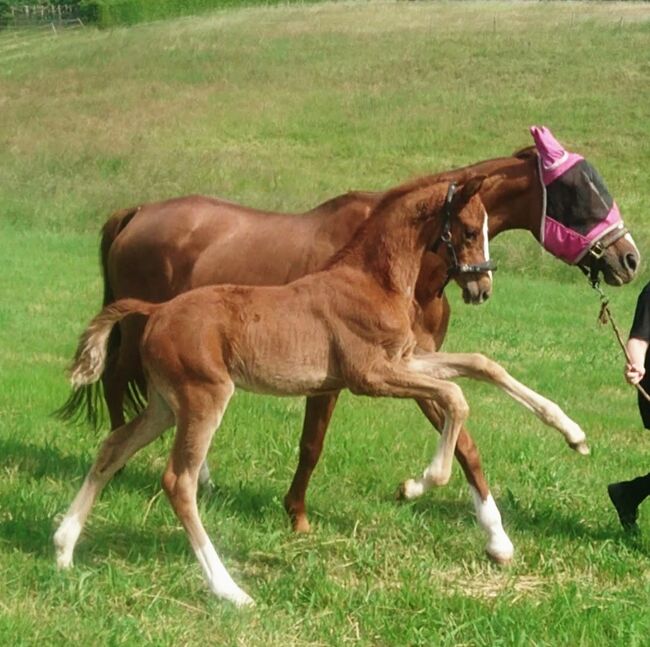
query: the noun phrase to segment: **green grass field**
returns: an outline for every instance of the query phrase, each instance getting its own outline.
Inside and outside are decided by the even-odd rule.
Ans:
[[[568,146],[586,155],[604,176],[643,252],[650,248],[647,224],[650,103],[650,6],[636,3],[344,3],[241,9],[114,30],[0,34],[0,476],[0,644],[217,645],[647,645],[650,632],[650,508],[642,509],[641,536],[625,537],[606,498],[606,483],[648,471],[648,440],[637,417],[634,392],[622,382],[622,357],[610,330],[597,325],[598,300],[579,273],[544,254],[528,234],[508,233],[493,242],[493,253],[500,265],[493,300],[479,308],[465,307],[453,285],[448,289],[455,310],[446,350],[481,350],[503,363],[516,377],[559,403],[586,430],[593,449],[590,458],[571,453],[560,436],[488,385],[463,382],[471,408],[470,425],[516,552],[513,564],[502,569],[487,562],[466,485],[457,467],[449,485],[412,504],[397,504],[392,497],[398,482],[421,471],[433,453],[437,439],[413,403],[343,396],[309,494],[313,534],[292,536],[280,502],[293,474],[303,401],[236,394],[210,452],[218,489],[200,502],[204,522],[233,576],[258,601],[256,609],[241,612],[210,597],[184,534],[159,486],[172,435],[143,451],[109,487],[95,508],[69,573],[56,572],[51,541],[55,517],[66,509],[92,460],[101,436],[84,427],[67,427],[47,415],[68,396],[64,372],[79,334],[102,300],[97,258],[98,230],[110,211],[139,202],[194,192],[218,195],[253,206],[301,211],[350,188],[384,188],[410,177],[508,153],[529,144],[528,125],[543,122]],[[645,268],[634,286],[608,292],[622,328],[627,330],[639,288],[650,276]]]

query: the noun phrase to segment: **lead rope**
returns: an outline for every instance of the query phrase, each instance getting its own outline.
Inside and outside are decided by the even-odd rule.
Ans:
[[[605,325],[609,322],[611,325],[620,346],[626,358],[628,364],[632,363],[628,352],[617,325],[612,315],[609,305],[609,300],[601,289],[599,281],[588,278],[592,287],[599,295],[601,303],[598,321],[600,324]],[[639,383],[634,386],[646,400],[650,402],[650,396]]]

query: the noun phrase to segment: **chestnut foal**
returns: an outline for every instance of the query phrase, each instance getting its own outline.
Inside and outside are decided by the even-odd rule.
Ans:
[[[419,311],[413,296],[424,252],[435,247],[444,261],[443,274],[454,268],[464,270],[453,276],[472,301],[483,301],[491,291],[491,266],[486,261],[486,212],[478,194],[483,177],[470,180],[454,193],[455,185],[444,182],[426,186],[411,183],[393,190],[383,198],[349,244],[331,260],[326,269],[279,287],[209,286],[186,292],[161,305],[133,299],[121,299],[101,310],[82,336],[70,376],[76,390],[99,379],[105,365],[107,340],[113,326],[129,314],[148,315],[140,350],[148,384],[148,407],[132,421],[114,430],[102,444],[97,458],[54,537],[59,567],[71,566],[74,547],[94,501],[109,479],[133,454],[175,424],[178,431],[162,485],[184,527],[212,592],[239,605],[252,604],[252,599],[232,580],[201,523],[196,502],[199,471],[235,387],[278,395],[310,395],[334,392],[344,388],[361,395],[432,399],[444,413],[445,422],[436,454],[421,478],[404,483],[405,495],[414,497],[433,485],[443,485],[449,481],[457,438],[469,410],[461,389],[447,378],[466,376],[491,381],[536,413],[545,422],[558,428],[572,447],[587,453],[584,433],[559,408],[514,380],[499,365],[478,354],[431,353],[418,348],[414,331]]]

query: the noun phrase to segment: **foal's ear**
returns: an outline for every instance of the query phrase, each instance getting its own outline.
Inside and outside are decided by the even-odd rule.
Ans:
[[[486,175],[476,175],[472,177],[463,185],[459,191],[459,198],[461,203],[464,204],[468,203],[473,196],[480,191],[484,181],[487,177]]]

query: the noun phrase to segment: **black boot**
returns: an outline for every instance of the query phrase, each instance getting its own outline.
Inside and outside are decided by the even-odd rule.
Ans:
[[[624,529],[629,530],[637,529],[638,508],[641,503],[646,497],[650,495],[650,473],[645,476],[628,481],[621,482],[610,484],[607,489],[610,498],[618,514],[620,522]]]

